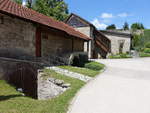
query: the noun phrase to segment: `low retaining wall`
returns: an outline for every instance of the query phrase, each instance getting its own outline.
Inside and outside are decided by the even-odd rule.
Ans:
[[[13,85],[17,88],[22,88],[23,90],[23,94],[24,92],[26,96],[29,96],[33,98],[37,98],[37,75],[38,75],[37,73],[39,68],[38,68],[37,64],[34,64],[30,62],[24,62],[19,60],[15,60],[4,58],[0,58],[0,79],[6,80],[9,83]]]
[[[67,90],[70,86],[70,84],[66,83],[65,84],[63,80],[59,80],[54,78],[49,78],[46,80],[43,79],[44,71],[43,73],[44,66],[38,63],[29,61],[17,60],[8,58],[4,58],[0,57],[0,79],[6,80],[9,84],[11,84],[16,87],[16,89],[22,90],[25,95],[36,99],[43,100],[50,99],[55,97],[61,94]]]

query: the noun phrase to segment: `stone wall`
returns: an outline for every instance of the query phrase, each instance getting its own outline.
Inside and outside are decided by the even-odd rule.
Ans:
[[[106,35],[111,41],[111,53],[114,54],[114,55],[119,53],[119,42],[122,41],[124,42],[123,49],[123,51],[121,52],[125,53],[130,51],[131,43],[131,38],[129,37],[118,36],[112,35]]]
[[[5,80],[12,85],[15,86],[16,89],[19,88],[23,89],[23,93],[27,96],[35,98],[37,98],[37,71],[39,68],[39,66],[30,62],[27,62],[29,63],[23,61],[11,59],[5,58],[0,58],[0,79]]]
[[[3,22],[1,22],[0,27],[0,57],[19,58],[17,57],[25,58],[29,56],[29,57],[33,57],[35,56],[36,46],[36,26],[35,26],[31,23],[23,21],[23,20],[12,17],[6,15],[0,14],[0,16],[3,16]],[[48,39],[44,38],[42,34],[41,49],[41,53],[43,57],[46,57],[50,55],[60,55],[73,52],[72,49],[74,46],[74,52],[82,52],[83,50],[83,46],[84,40],[76,39],[74,37],[73,42],[71,37],[65,37],[65,35],[63,34],[59,34],[51,32],[48,35]],[[73,43],[74,45],[71,44]]]
[[[84,41],[83,40],[75,39],[72,41],[74,42],[73,49],[74,52],[83,52],[84,50]]]
[[[28,55],[34,56],[35,54],[35,33],[36,27],[33,26],[33,24],[26,22],[16,18],[5,15],[0,14],[0,16],[3,16],[3,21],[0,25],[0,56],[8,56],[10,57]]]
[[[72,52],[72,48],[73,48],[73,52],[83,52],[83,46],[84,40],[76,39],[71,40],[73,39],[71,38],[64,37],[57,35],[49,34],[48,37],[48,39],[46,39],[42,37],[42,56],[46,57],[50,55],[56,55],[60,56],[64,54],[70,53]],[[73,46],[72,44],[73,42]]]
[[[88,52],[89,59],[90,57],[91,59],[93,55],[94,45],[94,41],[92,40],[88,42],[84,42],[84,52]],[[90,27],[79,27],[75,29],[89,37],[93,38],[94,40],[93,32],[93,28],[89,26]],[[89,44],[88,45],[88,43],[89,43]]]
[[[91,28],[89,27],[79,27],[75,29],[86,35],[89,37],[91,36]]]
[[[37,95],[39,100],[45,100],[57,97],[58,96],[64,92],[68,89],[69,89],[71,84],[67,83],[66,83],[62,80],[51,77],[45,78],[45,77],[50,75],[46,73],[45,74],[43,70],[39,70],[38,73],[38,79],[37,83],[38,83],[37,91]]]

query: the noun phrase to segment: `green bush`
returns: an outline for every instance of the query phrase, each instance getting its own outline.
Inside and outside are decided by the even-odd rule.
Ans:
[[[96,62],[90,62],[85,64],[85,68],[88,68],[89,69],[98,71],[104,68],[104,65]]]
[[[150,48],[145,48],[143,52],[146,53],[150,53]]]
[[[150,48],[150,42],[149,42],[145,44],[146,49],[147,48]]]
[[[84,67],[85,63],[89,62],[88,61],[88,54],[87,53],[77,52],[79,53],[75,53],[73,54],[72,65],[75,66],[80,67]]]

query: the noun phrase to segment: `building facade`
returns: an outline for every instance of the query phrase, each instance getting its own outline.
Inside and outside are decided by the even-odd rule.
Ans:
[[[87,52],[88,52],[89,58],[106,58],[107,55],[110,51],[110,40],[99,31],[95,28],[96,27],[84,19],[75,14],[72,13],[65,22],[69,25],[73,27],[78,31],[86,35],[87,36],[92,38],[92,40],[88,42],[85,42],[84,45],[84,51]]]
[[[114,55],[121,53],[126,53],[130,52],[131,48],[132,37],[131,33],[127,32],[129,33],[126,32],[116,31],[104,30],[106,31],[102,30],[104,31],[101,30],[101,32],[111,40],[111,54]]]
[[[15,3],[10,0],[1,0],[0,9],[0,57],[8,57],[12,58],[27,57],[47,57],[51,55],[55,55],[62,56],[69,53],[78,52],[84,52],[84,42],[88,42],[91,38],[75,30],[71,27],[64,23],[55,20],[51,18],[44,15],[22,6]],[[11,7],[13,8],[8,8]]]

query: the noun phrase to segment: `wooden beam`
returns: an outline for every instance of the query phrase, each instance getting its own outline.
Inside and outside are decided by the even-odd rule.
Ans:
[[[37,27],[36,30],[36,57],[41,57],[41,29]]]
[[[72,37],[72,52],[74,52],[74,39]]]

